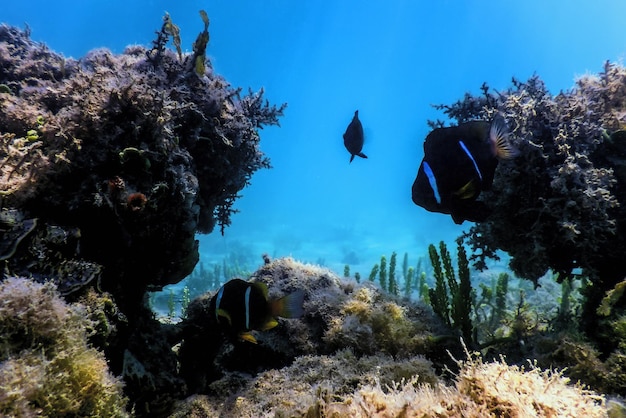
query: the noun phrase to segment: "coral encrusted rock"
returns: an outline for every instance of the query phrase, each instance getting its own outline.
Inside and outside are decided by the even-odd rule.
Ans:
[[[134,45],[118,55],[104,49],[93,50],[80,60],[68,59],[29,39],[29,34],[3,24],[0,28],[0,137],[0,195],[3,207],[21,211],[22,219],[37,219],[37,229],[52,225],[70,235],[76,231],[80,248],[79,259],[105,266],[101,279],[104,289],[140,300],[146,288],[157,289],[179,281],[192,271],[198,258],[196,232],[212,232],[216,223],[223,227],[229,224],[234,200],[256,170],[269,166],[269,161],[259,149],[258,128],[277,123],[284,107],[269,106],[260,92],[242,95],[208,66],[200,76],[188,56],[181,59],[170,49],[160,49],[159,59],[150,58],[146,48]],[[17,248],[28,246],[25,238]]]
[[[67,300],[76,300],[92,290],[106,293],[116,311],[95,307],[91,313],[101,317],[93,340],[105,350],[111,370],[125,379],[125,390],[136,415],[163,416],[177,397],[185,396],[186,385],[178,376],[176,357],[168,340],[168,328],[157,322],[146,304],[146,293],[180,281],[192,271],[199,257],[196,233],[208,233],[229,226],[235,200],[257,170],[270,167],[268,158],[259,149],[259,130],[265,125],[277,125],[285,107],[271,105],[263,98],[263,91],[243,93],[214,72],[206,57],[209,21],[205,13],[201,13],[204,27],[190,54],[182,54],[179,30],[167,15],[152,47],[131,46],[119,55],[105,49],[94,50],[78,60],[66,58],[31,40],[27,31],[0,24],[0,257],[3,280],[10,274],[28,277],[40,283],[51,282]],[[171,37],[179,54],[165,47]]]

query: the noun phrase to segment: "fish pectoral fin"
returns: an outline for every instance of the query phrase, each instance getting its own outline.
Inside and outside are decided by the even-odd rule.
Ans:
[[[256,339],[252,334],[251,332],[242,332],[239,334],[239,338],[243,341],[247,341],[251,343],[257,344],[258,343]]]
[[[459,189],[454,192],[453,194],[457,197],[461,199],[471,199],[475,197],[476,197],[477,193],[476,187],[474,179],[472,179]]]
[[[501,115],[497,115],[492,122],[489,134],[489,139],[492,145],[493,152],[495,156],[501,159],[509,159],[513,158],[519,154],[519,151],[510,143],[509,134],[504,119]]]
[[[230,314],[226,311],[222,309],[218,309],[217,312],[218,319],[220,317],[225,318],[228,322],[229,325],[232,326],[232,320]]]
[[[271,318],[269,321],[262,325],[263,326],[259,329],[262,331],[270,330],[278,325],[278,321],[274,318]]]

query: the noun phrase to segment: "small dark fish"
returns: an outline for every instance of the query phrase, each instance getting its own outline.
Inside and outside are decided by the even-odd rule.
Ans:
[[[368,158],[362,151],[364,140],[363,128],[361,123],[358,117],[358,110],[356,110],[352,120],[348,126],[344,134],[343,133],[344,144],[346,148],[351,155],[350,160],[350,164],[356,155],[362,158]]]
[[[424,144],[424,157],[419,167],[417,175],[412,187],[412,198],[413,202],[429,211],[450,214],[457,225],[466,220],[473,222],[483,222],[492,212],[484,202],[476,200],[481,192],[491,187],[499,159],[509,159],[517,155],[517,151],[509,142],[504,119],[498,114],[491,123],[484,121],[473,121],[461,124],[459,126],[435,129],[427,135]]]
[[[269,330],[278,324],[276,317],[296,318],[302,315],[303,311],[304,290],[298,290],[277,300],[268,300],[268,290],[266,285],[260,282],[249,282],[239,279],[232,279],[223,285],[211,300],[209,310],[214,312],[216,320],[220,324],[232,334],[236,334],[242,340],[257,343],[250,330]]]

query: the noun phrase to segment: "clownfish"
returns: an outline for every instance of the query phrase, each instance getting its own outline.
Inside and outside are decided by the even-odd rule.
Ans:
[[[484,121],[473,121],[450,127],[435,129],[428,134],[424,143],[424,156],[412,187],[412,198],[413,202],[429,211],[450,214],[456,224],[461,224],[464,220],[479,222],[485,221],[491,211],[484,202],[476,200],[482,191],[491,187],[499,159],[509,159],[515,157],[518,153],[508,140],[508,132],[503,118],[498,114],[491,123]]]
[[[292,318],[299,318],[303,313],[304,290],[298,290],[284,297],[274,300],[268,300],[268,287],[262,282],[250,282],[239,279],[232,279],[223,285],[213,297],[210,302],[209,309],[215,316],[216,321],[231,335],[237,335],[241,340],[258,343],[250,331],[255,330],[268,330],[278,325],[277,317]]]

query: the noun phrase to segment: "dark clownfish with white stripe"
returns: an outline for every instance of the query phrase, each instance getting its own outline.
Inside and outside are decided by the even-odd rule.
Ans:
[[[257,343],[255,337],[251,334],[251,330],[268,330],[278,325],[276,317],[293,318],[299,318],[303,313],[304,290],[298,290],[277,300],[268,300],[268,288],[263,282],[250,282],[239,279],[232,279],[223,285],[211,300],[209,308],[214,315],[217,322],[231,335],[236,335],[242,340]]]
[[[509,143],[507,130],[503,116],[497,115],[491,123],[484,121],[472,121],[452,127],[438,128],[428,134],[424,143],[424,156],[412,187],[412,198],[413,202],[429,211],[450,214],[457,225],[464,221],[479,222],[485,221],[491,211],[484,202],[476,200],[481,192],[491,187],[499,159],[509,159],[517,155],[517,150]]]

